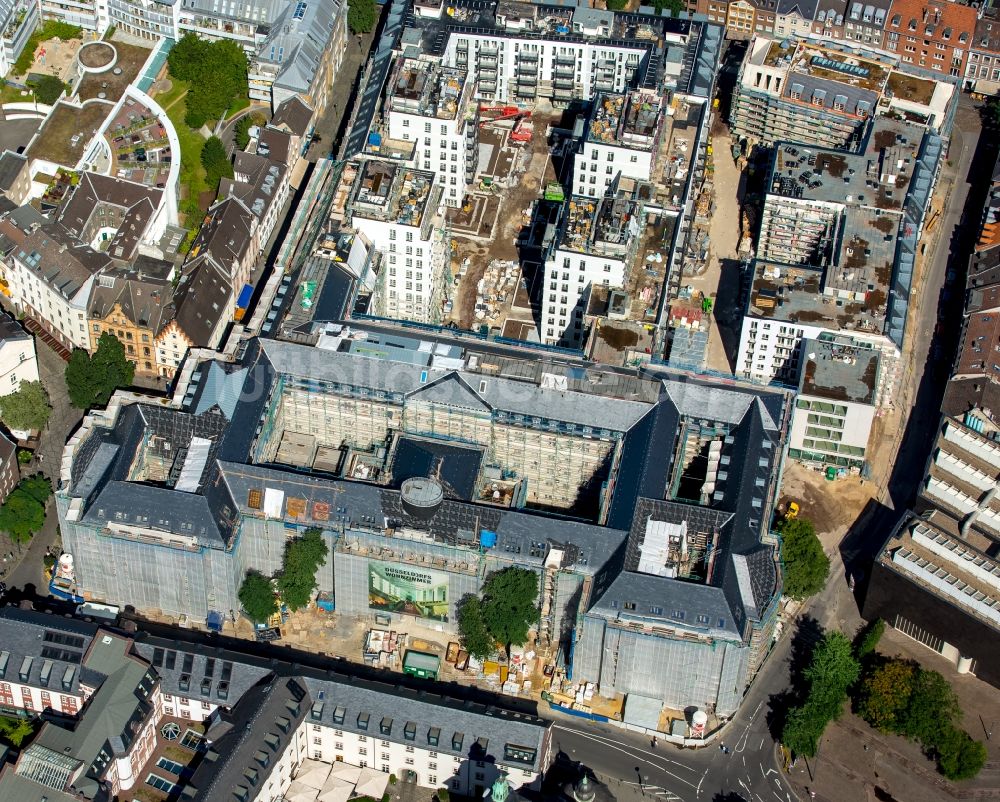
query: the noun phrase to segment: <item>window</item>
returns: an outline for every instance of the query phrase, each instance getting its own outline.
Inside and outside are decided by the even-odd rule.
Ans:
[[[164,757],[160,757],[156,764],[157,768],[161,768],[174,775],[180,775],[185,768],[183,765]]]
[[[155,774],[151,773],[147,777],[146,784],[169,795],[175,790],[175,784]]]

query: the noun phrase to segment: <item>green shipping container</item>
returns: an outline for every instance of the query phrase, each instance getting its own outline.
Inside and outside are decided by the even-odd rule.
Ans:
[[[440,663],[440,657],[436,655],[418,651],[408,650],[404,658],[403,667],[404,673],[420,678],[429,679],[438,679]]]

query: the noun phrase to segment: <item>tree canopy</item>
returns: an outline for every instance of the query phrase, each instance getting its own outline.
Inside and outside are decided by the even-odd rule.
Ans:
[[[238,597],[245,613],[255,622],[264,623],[278,610],[278,604],[276,596],[271,580],[256,571],[248,571],[238,593]]]
[[[45,504],[51,494],[51,485],[48,479],[39,473],[21,481],[0,507],[0,531],[6,532],[14,542],[20,545],[29,541],[33,535],[43,527],[45,520]]]
[[[57,77],[50,75],[43,75],[33,82],[32,88],[38,101],[47,105],[51,105],[55,103],[66,88],[62,81]]]
[[[855,639],[854,649],[855,655],[859,660],[863,661],[873,655],[880,641],[885,629],[885,622],[880,618],[874,620],[859,631]]]
[[[286,546],[282,570],[277,579],[278,590],[284,603],[293,611],[300,609],[308,605],[317,586],[316,577],[317,570],[325,561],[329,550],[319,528],[309,528],[299,537],[289,541]]]
[[[368,33],[374,29],[378,20],[378,10],[375,0],[350,0],[348,8],[348,26],[353,34]]]
[[[884,733],[899,731],[905,719],[917,670],[916,665],[902,660],[890,660],[883,663],[865,677],[858,690],[856,706],[858,715],[875,728]]]
[[[44,429],[51,413],[51,407],[48,396],[40,381],[33,382],[22,382],[18,391],[0,397],[0,418],[10,429],[25,431]]]
[[[794,754],[813,757],[818,749],[819,740],[827,724],[839,718],[848,695],[848,691],[858,678],[860,667],[854,656],[850,641],[840,632],[834,631],[825,634],[822,640],[816,645],[804,674],[808,689],[802,704],[794,707],[790,710],[782,731],[782,741]]]
[[[460,634],[464,648],[476,657],[488,657],[494,650],[495,644],[500,643],[505,647],[526,642],[530,627],[538,619],[538,609],[535,603],[538,594],[539,582],[537,574],[529,570],[510,566],[487,577],[483,585],[480,597],[466,597],[460,606],[458,620]]]
[[[234,127],[234,140],[237,147],[241,150],[245,150],[249,144],[250,138],[249,132],[252,127],[265,125],[266,121],[264,115],[258,112],[243,115],[236,123]]]
[[[190,88],[186,97],[186,124],[195,130],[209,121],[223,118],[235,99],[247,92],[247,61],[245,52],[236,42],[226,39],[209,41],[188,33],[177,42],[168,55],[168,68],[171,76],[189,83]]]
[[[206,172],[206,181],[213,191],[217,191],[222,177],[232,178],[234,174],[233,167],[228,158],[222,141],[215,135],[206,140],[201,152],[200,158]]]
[[[26,739],[30,737],[34,731],[34,727],[32,723],[26,719],[17,718],[5,716],[0,716],[0,738],[7,741],[15,748],[20,748]]]
[[[830,563],[815,532],[812,522],[807,519],[797,517],[783,520],[777,529],[782,539],[781,553],[782,557],[785,594],[795,599],[803,599],[813,595],[824,587],[829,570]]]
[[[117,337],[109,332],[104,332],[99,339],[98,346],[92,356],[82,349],[74,349],[65,372],[65,378],[68,392],[72,405],[80,409],[106,405],[116,389],[130,385],[134,377],[135,364],[127,359],[124,347]]]

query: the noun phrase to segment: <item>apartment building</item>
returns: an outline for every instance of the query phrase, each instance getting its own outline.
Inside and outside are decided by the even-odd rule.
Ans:
[[[273,111],[290,98],[298,96],[314,110],[317,118],[323,115],[348,42],[347,17],[347,3],[340,0],[310,0],[284,3],[282,11],[271,23],[266,37],[250,60],[248,71],[249,94],[251,99],[268,103]]]
[[[89,348],[90,338],[87,323],[87,308],[96,277],[111,261],[107,255],[80,243],[74,235],[59,223],[51,223],[32,207],[19,207],[0,219],[0,233],[4,238],[4,271],[12,302],[17,309],[48,335],[64,349]]]
[[[778,0],[775,10],[775,21],[772,34],[777,38],[783,38],[789,36],[804,38],[811,33],[814,19],[817,12],[818,0]]]
[[[888,75],[890,65],[858,55],[843,54],[815,45],[790,39],[780,41],[757,35],[751,42],[739,73],[730,119],[734,132],[743,137],[764,143],[786,140],[827,147],[853,146],[862,134],[864,123],[872,116]],[[856,71],[861,79],[847,79],[850,71]]]
[[[234,178],[222,178],[219,188],[219,199],[236,198],[254,219],[249,247],[255,258],[263,251],[271,237],[288,199],[290,171],[286,166],[288,158],[291,137],[281,130],[266,130],[262,132],[265,154],[259,146],[256,154],[240,151],[236,152],[233,161]],[[234,277],[234,286],[242,287],[249,278],[248,274],[242,284],[238,282],[239,276]]]
[[[146,786],[194,800],[272,800],[290,793],[315,799],[323,789],[351,787],[353,793],[385,793],[391,774],[427,789],[445,787],[457,794],[473,795],[502,775],[515,787],[539,789],[542,775],[554,758],[549,723],[529,714],[427,690],[388,684],[275,659],[137,632],[133,640],[86,622],[28,610],[0,609],[0,671],[21,671],[32,693],[60,682],[78,694],[79,705],[68,704],[63,718],[49,720],[15,763],[0,770],[0,796],[6,799],[95,800],[126,793],[141,795]],[[8,713],[40,712],[28,706],[7,706],[6,691],[0,697]],[[163,750],[173,739],[185,744],[166,759]],[[199,731],[181,729],[186,721],[202,725]]]
[[[737,358],[737,374],[752,380],[798,383],[802,361],[802,339],[844,332],[871,344],[883,354],[881,370],[892,388],[905,326],[913,259],[922,229],[924,213],[940,167],[942,139],[918,126],[878,117],[864,139],[860,153],[811,149],[782,143],[775,150],[763,209],[758,250]],[[879,406],[888,399],[879,393]]]
[[[476,112],[470,101],[473,89],[465,70],[444,67],[435,61],[400,57],[390,78],[383,108],[386,132],[391,143],[402,143],[402,149],[412,148],[413,152],[408,161],[414,168],[435,172],[445,205],[456,207],[463,205],[467,185],[474,181],[478,154],[478,122]]]
[[[1000,92],[1000,21],[994,8],[984,9],[982,16],[977,19],[975,32],[970,48],[965,76],[965,87],[978,93],[993,94]]]
[[[643,203],[639,200],[640,187],[628,192],[623,189],[598,199],[575,197],[566,202],[557,241],[545,260],[545,283],[541,325],[543,342],[579,348],[585,339],[584,314],[592,289],[596,287],[619,288],[624,286],[636,254],[640,232],[646,223]]]
[[[443,189],[434,173],[410,168],[388,159],[365,158],[352,163],[343,170],[339,192],[347,198],[347,220],[351,226],[366,237],[385,259],[376,293],[375,314],[420,322],[439,322],[442,314],[443,273],[446,256],[446,247],[439,212]]]
[[[911,64],[932,72],[957,77],[965,76],[977,25],[977,9],[955,2],[925,2],[921,0],[893,0],[883,44],[886,49],[898,54],[903,64]]]
[[[574,161],[573,192],[578,195],[601,199],[622,177],[648,182],[653,177],[664,129],[665,106],[662,97],[654,91],[637,90],[620,94],[598,94],[595,98],[591,115]]]
[[[39,21],[39,4],[30,0],[15,0],[4,4],[0,14],[0,74],[7,75],[26,45],[29,38]]]
[[[29,334],[7,312],[0,312],[0,396],[17,391],[23,381],[32,382],[39,380],[39,376],[34,338]]]
[[[230,39],[240,44],[250,54],[256,53],[266,38],[271,27],[289,4],[288,0],[254,0],[250,2],[221,4],[212,0],[183,0],[178,4],[177,21],[177,35],[182,36],[189,32],[208,39]]]
[[[125,348],[126,357],[134,363],[136,374],[149,377],[162,375],[157,353],[157,339],[174,312],[172,280],[176,267],[170,262],[140,255],[130,264],[112,267],[102,272],[98,277],[88,305],[88,324],[91,339],[90,350],[96,350],[101,336],[107,332],[115,335]]]
[[[877,410],[876,403],[881,387],[879,372],[880,354],[872,345],[844,335],[836,337],[821,335],[820,339],[805,339],[802,345],[803,363],[789,437],[789,457],[820,467],[831,466],[860,470],[864,466],[871,429]]]
[[[8,496],[18,485],[21,477],[19,463],[17,458],[18,444],[5,434],[0,431],[0,502],[5,501]],[[12,431],[12,437],[16,435]]]

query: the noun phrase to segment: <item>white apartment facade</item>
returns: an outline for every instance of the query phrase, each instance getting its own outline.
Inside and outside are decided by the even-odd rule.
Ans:
[[[587,140],[582,144],[578,153],[574,159],[574,169],[573,190],[576,195],[602,199],[618,176],[649,182],[653,172],[655,154],[649,150],[637,149]]]
[[[376,313],[382,316],[420,322],[433,323],[439,320],[443,289],[443,274],[447,251],[447,245],[441,229],[433,224],[426,227],[407,225],[397,221],[376,219],[355,213],[352,224],[383,254],[383,271],[379,276],[381,288],[376,294]]]
[[[600,91],[622,92],[629,86],[642,66],[647,50],[642,46],[631,47],[599,41],[542,40],[508,34],[500,37],[477,33],[454,32],[449,38],[443,59],[446,65],[468,70],[470,82],[476,87],[476,98],[501,104],[532,103],[539,97],[551,98],[555,104],[565,104],[577,99],[588,99]],[[682,38],[677,36],[677,44],[682,44]]]
[[[543,342],[550,344],[561,344],[570,347],[581,347],[584,335],[584,318],[591,288],[596,286],[621,287],[624,283],[628,269],[628,264],[624,256],[576,251],[565,248],[556,248],[546,263],[546,284],[542,318]]]
[[[13,303],[19,311],[37,320],[68,349],[79,348],[89,350],[90,340],[87,328],[87,309],[95,278],[92,274],[74,289],[64,292],[59,275],[45,277],[39,269],[21,258],[20,253],[12,253],[8,259],[6,273]],[[28,254],[26,258],[30,260],[32,255]]]
[[[822,465],[841,465],[845,467],[860,467],[864,462],[871,430],[875,417],[876,409],[874,405],[834,399],[801,393],[796,400],[789,437],[789,456],[807,463]]]
[[[442,199],[448,207],[460,207],[464,202],[467,184],[472,181],[476,164],[469,162],[478,156],[475,116],[467,113],[473,85],[468,81],[464,70],[444,69],[435,63],[406,58],[398,65],[395,80],[389,82],[394,87],[397,80],[412,81],[419,72],[427,73],[426,80],[433,85],[426,94],[434,94],[435,98],[412,98],[395,91],[386,99],[385,112],[390,140],[413,143],[414,149],[410,162],[415,168],[434,172],[442,191]],[[453,97],[440,97],[449,91],[450,83]]]
[[[0,395],[7,394],[18,390],[22,382],[39,381],[39,376],[34,338],[25,332],[11,319],[0,317],[0,367]]]

